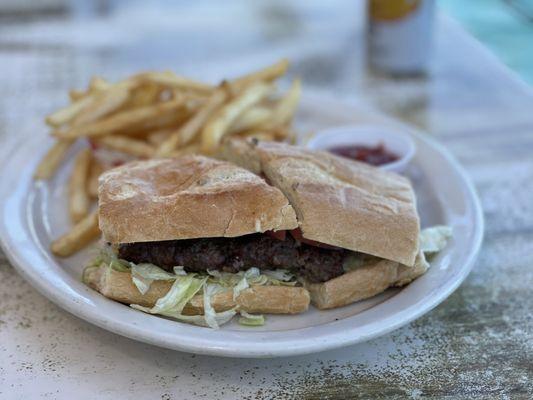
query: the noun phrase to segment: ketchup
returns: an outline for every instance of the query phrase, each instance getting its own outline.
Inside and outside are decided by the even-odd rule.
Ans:
[[[340,249],[339,247],[330,245],[323,243],[304,238],[300,228],[298,228],[288,231],[284,230],[280,231],[269,231],[263,232],[267,235],[274,239],[285,241],[287,232],[297,241],[303,243],[307,244],[311,246],[335,250]]]
[[[380,143],[372,148],[372,146],[356,145],[346,145],[329,148],[326,150],[336,155],[358,161],[364,162],[371,165],[378,166],[392,162],[393,162],[399,159],[397,155],[389,151],[384,147],[383,143]]]
[[[293,238],[298,241],[312,246],[328,249],[340,249],[339,247],[330,245],[320,242],[304,238],[302,232],[300,228],[295,228],[297,229],[290,230],[290,233]]]

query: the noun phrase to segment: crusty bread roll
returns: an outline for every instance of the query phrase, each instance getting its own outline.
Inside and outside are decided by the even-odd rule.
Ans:
[[[303,312],[307,310],[310,302],[309,292],[302,287],[278,286],[253,286],[240,292],[235,301],[233,299],[233,293],[232,289],[214,295],[211,301],[213,308],[218,312],[226,311],[235,307],[250,313],[287,314],[294,314]],[[146,307],[153,307],[158,299],[164,296],[172,286],[172,281],[154,281],[146,294],[141,294],[133,283],[129,272],[119,272],[103,265],[99,267],[88,267],[84,273],[84,282],[108,298],[127,304],[136,304]],[[187,315],[203,314],[203,295],[195,295],[182,312]]]
[[[263,179],[244,169],[229,163],[199,156],[188,156],[177,159],[159,159],[129,163],[104,173],[99,180],[99,225],[106,241],[114,243],[157,241],[209,237],[232,237],[270,230],[294,229],[298,226],[294,211],[280,190],[265,183]]]
[[[347,273],[323,283],[305,283],[304,285],[310,292],[312,304],[320,309],[327,309],[339,307],[372,297],[384,291],[391,286],[403,286],[425,273],[429,266],[425,260],[423,253],[419,252],[414,267],[409,267],[393,261],[385,260],[377,260],[376,262],[367,264]]]
[[[419,224],[414,193],[409,180],[401,176],[361,163],[327,153],[307,150],[300,147],[274,142],[260,142],[252,140],[233,139],[226,142],[223,152],[224,157],[256,173],[263,173],[270,184],[280,189],[285,195],[296,212],[300,227],[305,238],[398,262],[413,267],[418,250]]]

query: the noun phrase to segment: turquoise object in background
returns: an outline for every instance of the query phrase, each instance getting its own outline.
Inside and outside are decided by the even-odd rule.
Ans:
[[[533,0],[441,0],[439,4],[443,10],[455,18],[472,34],[528,83],[533,85]]]

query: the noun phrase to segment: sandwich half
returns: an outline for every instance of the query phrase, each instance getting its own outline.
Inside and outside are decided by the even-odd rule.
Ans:
[[[268,234],[298,228],[294,211],[280,190],[267,184],[262,178],[244,169],[227,162],[196,156],[177,159],[167,159],[133,162],[104,173],[99,180],[99,224],[105,243],[102,252],[84,272],[84,281],[107,297],[125,303],[134,305],[142,310],[215,327],[238,311],[242,313],[297,313],[307,310],[309,303],[309,294],[288,271],[276,267],[280,264],[277,255],[281,243]],[[190,318],[197,313],[208,318]]]
[[[313,304],[321,309],[339,307],[377,294],[394,285],[405,285],[426,271],[427,265],[419,246],[420,223],[416,208],[416,200],[411,184],[407,178],[358,162],[338,157],[326,152],[319,152],[280,143],[236,139],[226,142],[223,152],[225,158],[258,174],[263,175],[268,182],[282,191],[296,212],[302,239],[319,245],[332,247],[343,253],[343,269],[324,275],[324,279],[316,280],[300,279],[310,292]]]

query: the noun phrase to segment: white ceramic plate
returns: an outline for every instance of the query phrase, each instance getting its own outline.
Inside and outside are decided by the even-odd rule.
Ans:
[[[447,224],[453,228],[454,238],[434,261],[429,272],[402,290],[390,290],[369,300],[338,309],[323,312],[313,309],[297,316],[268,316],[265,327],[249,328],[232,323],[217,331],[185,324],[142,313],[107,299],[82,284],[80,278],[84,263],[90,256],[90,249],[66,260],[53,258],[48,249],[51,240],[68,229],[65,184],[70,166],[63,168],[51,182],[32,182],[32,174],[38,161],[50,143],[44,133],[13,147],[8,157],[4,154],[0,187],[0,237],[5,253],[23,277],[45,296],[69,312],[103,328],[134,339],[164,347],[189,352],[224,356],[247,357],[265,357],[284,356],[316,352],[365,341],[391,331],[426,313],[450,295],[466,277],[471,268],[482,239],[483,227],[482,214],[477,196],[461,168],[444,148],[418,133],[413,136],[418,149],[408,173],[414,182],[422,225]],[[316,130],[334,126],[365,122],[393,123],[347,103],[323,97],[308,96],[303,99],[298,123],[304,131],[311,128]],[[72,162],[73,150],[67,161]]]

